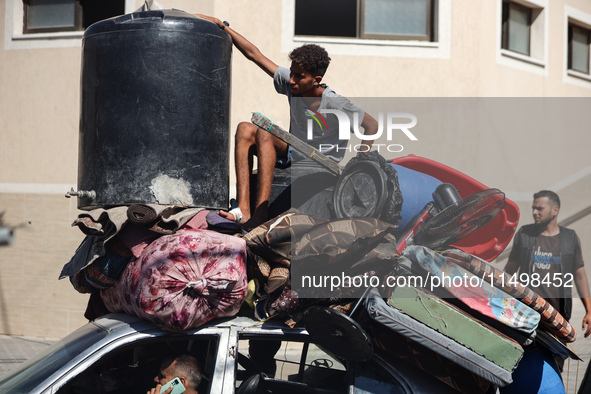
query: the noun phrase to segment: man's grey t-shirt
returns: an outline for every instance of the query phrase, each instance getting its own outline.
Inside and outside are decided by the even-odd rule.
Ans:
[[[557,310],[561,311],[562,285],[574,286],[574,275],[577,270],[584,266],[580,242],[578,235],[576,239],[576,249],[573,251],[575,256],[574,265],[571,272],[566,272],[562,264],[562,259],[560,246],[560,234],[552,236],[547,236],[539,235],[535,237],[531,254],[526,261],[522,261],[519,252],[522,246],[520,241],[519,232],[515,237],[514,243],[509,257],[509,261],[518,261],[519,265],[519,273],[516,278],[519,280],[519,275],[526,274],[527,286],[547,301]],[[525,285],[526,281],[521,280]]]
[[[326,87],[322,95],[319,107],[314,112],[306,106],[305,98],[293,97],[289,86],[290,70],[284,67],[278,67],[274,75],[274,83],[276,91],[287,96],[290,104],[290,133],[309,144],[337,162],[341,161],[346,152],[349,141],[348,139],[339,139],[339,123],[336,115],[322,112],[326,110],[338,110],[344,113],[349,118],[350,133],[353,133],[354,127],[361,132],[360,128],[364,115],[364,111],[354,105],[346,98],[337,94],[331,89]],[[292,150],[293,161],[301,160],[304,156]],[[309,138],[309,129],[313,138]]]

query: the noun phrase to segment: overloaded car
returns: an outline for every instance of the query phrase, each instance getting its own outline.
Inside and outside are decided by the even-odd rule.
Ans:
[[[192,354],[200,363],[203,375],[199,393],[446,393],[456,392],[450,387],[419,369],[405,363],[377,349],[369,361],[359,362],[345,360],[320,347],[303,327],[292,328],[270,321],[264,323],[244,317],[217,320],[199,328],[179,333],[167,332],[144,320],[125,314],[110,314],[87,324],[0,378],[0,393],[53,393],[58,394],[91,393],[145,393],[155,386],[154,377],[158,374],[161,359],[172,354]],[[265,361],[248,350],[257,347],[279,349]]]

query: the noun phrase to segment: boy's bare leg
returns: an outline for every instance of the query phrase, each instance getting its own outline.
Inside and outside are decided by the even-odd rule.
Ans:
[[[278,155],[282,157],[287,156],[288,145],[271,134],[266,131],[261,129],[257,129],[255,137],[257,150],[258,166],[258,178],[256,204],[252,217],[248,221],[242,220],[244,228],[253,228],[265,222],[268,218],[268,214],[269,200],[276,162]]]
[[[272,184],[274,170],[277,156],[286,157],[288,149],[288,145],[274,136],[250,123],[243,122],[238,125],[235,138],[235,162],[237,182],[237,195],[238,205],[243,215],[241,225],[247,228],[253,228],[267,220],[270,193]],[[258,160],[258,186],[255,210],[251,218],[250,195],[250,177],[253,165],[253,157],[256,153]],[[220,215],[230,220],[234,220],[234,215],[221,211]]]
[[[237,194],[238,206],[243,214],[242,219],[242,224],[250,219],[250,176],[253,166],[253,157],[256,153],[256,140],[255,138],[257,127],[251,123],[241,122],[237,128],[235,136],[235,150],[234,154],[235,162],[235,170],[237,181]],[[230,220],[235,220],[234,216],[228,212],[220,211],[219,215]]]

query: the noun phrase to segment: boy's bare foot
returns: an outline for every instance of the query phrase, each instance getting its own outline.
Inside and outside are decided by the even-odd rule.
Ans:
[[[218,214],[222,217],[229,220],[233,221],[243,229],[249,231],[260,225],[266,221],[267,219],[266,215],[255,215],[251,217],[243,214],[242,213],[241,217],[239,212],[234,209],[227,212],[225,211],[218,211]],[[240,219],[240,220],[237,218],[240,217]]]
[[[229,220],[234,221],[236,224],[241,225],[246,222],[250,219],[250,215],[247,212],[249,211],[243,211],[239,208],[235,208],[227,212],[225,211],[218,211],[218,214],[222,217]]]

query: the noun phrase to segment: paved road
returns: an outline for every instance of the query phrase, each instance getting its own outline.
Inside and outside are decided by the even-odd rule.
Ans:
[[[569,346],[577,355],[585,361],[582,362],[569,359],[565,363],[563,373],[563,378],[568,394],[576,393],[580,384],[588,364],[591,359],[591,336],[587,338],[584,338],[581,326],[585,311],[581,301],[575,298],[573,301],[573,310],[570,322],[577,331],[577,340]]]
[[[0,335],[0,376],[24,361],[41,352],[56,341],[54,339],[19,337],[14,336]]]

